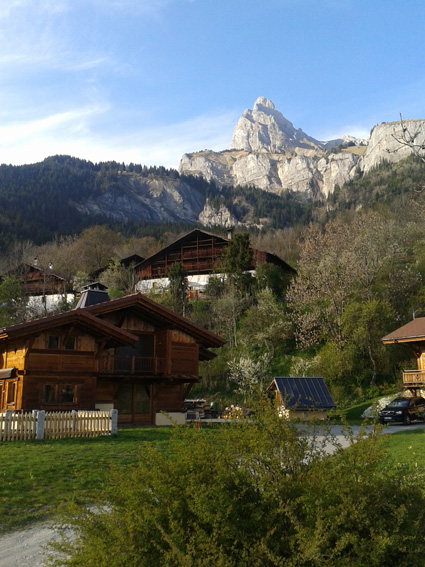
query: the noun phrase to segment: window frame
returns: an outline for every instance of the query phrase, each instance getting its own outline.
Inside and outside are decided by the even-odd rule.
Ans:
[[[41,384],[41,404],[48,406],[58,406],[63,405],[72,406],[77,404],[77,400],[78,384],[74,384],[67,382],[55,383],[49,382]],[[72,400],[64,400],[63,398],[66,388],[72,388]],[[51,387],[53,394],[52,400],[45,397],[45,392],[47,387]]]

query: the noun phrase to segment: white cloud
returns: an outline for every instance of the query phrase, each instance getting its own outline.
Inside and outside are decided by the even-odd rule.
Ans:
[[[234,123],[234,115],[227,113],[199,116],[191,120],[171,125],[147,129],[136,129],[129,133],[118,134],[101,132],[101,121],[108,108],[93,106],[55,114],[39,120],[12,124],[0,128],[0,163],[22,164],[38,162],[51,155],[66,154],[95,162],[113,160],[127,163],[131,162],[149,165],[160,165],[177,168],[181,157],[184,153],[197,151],[208,148],[218,151],[229,147]],[[96,119],[101,119],[97,127]]]

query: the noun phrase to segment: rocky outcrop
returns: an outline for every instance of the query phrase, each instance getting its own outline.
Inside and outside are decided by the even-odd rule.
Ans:
[[[270,100],[260,96],[255,102],[252,110],[246,109],[236,125],[229,150],[218,152],[206,151],[184,155],[180,161],[179,173],[200,175],[221,185],[251,185],[267,191],[279,193],[283,190],[290,190],[310,198],[323,198],[333,192],[336,185],[342,186],[360,173],[366,173],[384,160],[394,162],[404,158],[412,153],[410,148],[400,144],[401,132],[400,122],[384,123],[373,128],[369,141],[361,140],[347,135],[335,140],[325,142],[314,139],[300,129],[295,129],[292,123],[281,114]],[[424,144],[425,134],[425,120],[406,120],[404,126],[417,144]]]
[[[199,213],[204,209],[204,196],[180,179],[159,176],[148,178],[135,174],[122,173],[117,182],[109,186],[106,191],[82,202],[72,204],[81,212],[92,215],[99,215],[111,218],[118,221],[141,220],[156,222],[197,222]]]
[[[215,209],[207,200],[203,209],[199,215],[198,221],[204,226],[208,227],[217,226],[222,226],[226,228],[231,228],[239,226],[240,224],[234,215],[233,215],[222,203],[218,209]]]
[[[378,165],[384,160],[394,163],[411,155],[412,149],[407,145],[402,142],[403,132],[400,121],[396,122],[382,123],[374,127],[371,132],[370,139],[367,151],[359,164],[363,173],[366,173]],[[416,147],[425,145],[425,120],[418,119],[402,121],[406,136],[411,138]]]

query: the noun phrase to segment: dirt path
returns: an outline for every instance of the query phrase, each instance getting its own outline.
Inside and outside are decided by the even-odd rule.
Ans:
[[[45,563],[46,544],[58,535],[51,524],[45,523],[27,529],[0,536],[0,567],[43,567]]]

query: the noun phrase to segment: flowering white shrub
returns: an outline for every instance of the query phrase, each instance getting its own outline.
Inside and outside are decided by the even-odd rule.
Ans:
[[[238,359],[234,359],[228,362],[231,380],[236,383],[237,387],[236,391],[244,396],[244,402],[248,398],[253,396],[257,392],[264,389],[271,379],[270,359],[270,355],[266,353],[260,357],[258,361],[254,361],[250,356],[242,356]]]

